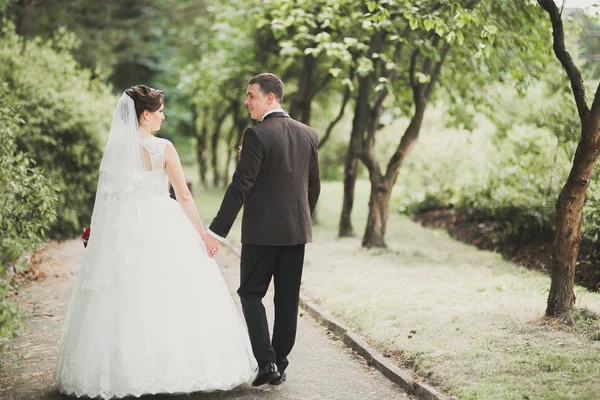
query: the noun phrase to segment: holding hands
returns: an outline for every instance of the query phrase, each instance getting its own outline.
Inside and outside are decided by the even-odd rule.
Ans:
[[[213,258],[217,255],[220,248],[221,243],[220,241],[209,234],[206,230],[201,236],[210,257]]]

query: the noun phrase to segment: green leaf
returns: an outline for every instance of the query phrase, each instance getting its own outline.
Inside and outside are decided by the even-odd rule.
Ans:
[[[409,21],[410,28],[413,30],[416,30],[419,26],[419,22],[417,18],[410,18]]]
[[[339,68],[331,68],[330,67],[329,72],[334,78],[337,78],[341,72],[342,70]]]
[[[437,25],[435,29],[436,34],[441,37],[443,37],[445,30],[445,28],[441,25]]]
[[[415,78],[416,76],[418,82],[424,84],[422,83],[427,83],[429,82],[431,78],[427,75],[421,72],[416,72],[415,74]]]
[[[430,19],[426,19],[423,21],[424,27],[427,31],[429,31],[434,28],[435,23],[434,22],[434,21]]]
[[[349,87],[351,91],[354,91],[354,83],[348,78],[346,78],[341,81],[341,85]]]
[[[446,35],[446,41],[451,44],[455,40],[456,36],[455,32],[451,31]]]
[[[368,11],[372,13],[375,9],[376,9],[377,5],[375,1],[367,1],[367,5]]]
[[[494,35],[498,32],[498,28],[494,25],[486,25],[484,26],[484,30],[485,30],[491,34]]]

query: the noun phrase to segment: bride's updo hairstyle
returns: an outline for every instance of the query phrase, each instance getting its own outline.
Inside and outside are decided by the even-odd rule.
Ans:
[[[138,120],[145,109],[146,110],[153,112],[157,111],[163,103],[164,97],[164,91],[152,88],[142,85],[138,85],[130,88],[125,91],[126,94],[133,99],[137,116]]]

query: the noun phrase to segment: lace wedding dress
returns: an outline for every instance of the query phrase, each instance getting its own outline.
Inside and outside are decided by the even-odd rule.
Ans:
[[[231,389],[251,379],[255,365],[246,329],[215,261],[209,257],[200,236],[177,202],[169,197],[167,176],[163,166],[163,158],[169,141],[152,136],[139,142],[151,160],[152,171],[145,171],[124,185],[107,172],[101,176],[91,227],[91,234],[85,257],[75,285],[65,325],[54,379],[59,383],[61,392],[70,395],[109,398],[160,393],[182,393]]]

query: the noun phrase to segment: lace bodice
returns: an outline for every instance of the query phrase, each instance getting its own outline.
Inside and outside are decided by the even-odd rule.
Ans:
[[[151,137],[140,140],[140,145],[149,153],[145,156],[150,158],[151,166],[152,170],[143,171],[141,174],[135,173],[130,175],[116,174],[106,171],[101,171],[100,180],[98,188],[98,193],[110,195],[131,194],[138,196],[161,194],[168,194],[168,179],[165,168],[163,168],[165,151],[167,147],[171,142],[166,139]]]
[[[140,139],[140,144],[145,148],[149,155],[153,172],[155,171],[163,170],[164,158],[165,152],[168,145],[172,143],[168,140],[163,138],[159,138],[152,136],[150,136],[141,140]]]

